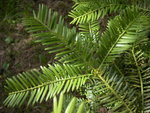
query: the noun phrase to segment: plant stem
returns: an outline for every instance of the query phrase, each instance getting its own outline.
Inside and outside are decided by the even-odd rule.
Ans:
[[[140,69],[140,67],[139,67],[137,59],[134,53],[134,48],[132,48],[132,54],[137,68],[138,74],[140,80],[140,84],[141,88],[140,86],[141,90],[140,88],[141,92],[141,103],[142,101],[141,106],[141,113],[144,113],[144,108],[143,110],[144,104],[144,92],[143,85],[143,81]]]

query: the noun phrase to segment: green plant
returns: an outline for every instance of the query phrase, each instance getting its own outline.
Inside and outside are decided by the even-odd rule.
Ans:
[[[33,17],[24,18],[24,24],[28,32],[32,34],[33,37],[36,37],[36,42],[42,43],[43,45],[48,46],[44,49],[51,53],[55,53],[57,61],[56,63],[47,67],[41,67],[41,70],[32,70],[7,79],[7,85],[5,86],[9,94],[4,103],[6,105],[10,107],[19,106],[26,102],[33,105],[37,102],[42,102],[43,100],[47,100],[63,91],[64,93],[76,90],[80,92],[83,87],[90,90],[92,96],[88,98],[94,107],[93,112],[97,112],[100,106],[106,106],[111,109],[111,111],[118,113],[146,113],[150,112],[149,103],[150,105],[150,97],[149,95],[150,91],[149,84],[150,86],[149,59],[145,54],[142,47],[147,45],[150,40],[146,40],[150,27],[150,20],[149,0],[143,0],[138,1],[130,0],[126,2],[122,0],[93,0],[75,0],[76,4],[70,14],[73,19],[72,23],[77,23],[81,32],[77,32],[75,28],[68,29],[64,22],[63,18],[43,5],[39,5],[39,10],[37,14],[35,12]],[[103,17],[108,14],[113,14],[117,15],[108,21],[106,30],[102,33],[100,31],[99,23],[98,19]],[[82,95],[87,93],[86,91],[81,93]]]
[[[65,109],[64,106],[66,103],[66,101],[64,101],[64,97],[65,98],[63,93],[61,93],[59,99],[59,100],[58,102],[56,96],[54,97],[53,102],[53,112],[51,113],[63,113],[61,112],[66,113],[90,113],[90,111],[85,109],[85,105],[84,101],[80,104],[78,105],[80,106],[76,106],[78,101],[77,102],[77,98],[73,97]]]

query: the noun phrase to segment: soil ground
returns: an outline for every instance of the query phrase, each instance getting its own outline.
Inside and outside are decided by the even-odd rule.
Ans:
[[[5,27],[5,28],[2,29],[6,32],[0,32],[0,113],[50,113],[52,102],[51,100],[47,102],[43,102],[43,103],[39,105],[35,105],[34,107],[28,107],[24,106],[20,108],[8,108],[4,107],[2,103],[5,98],[6,98],[6,94],[4,90],[5,79],[8,77],[11,77],[19,73],[35,68],[39,68],[42,64],[42,66],[54,62],[53,57],[54,59],[55,54],[50,54],[49,55],[47,51],[44,51],[44,47],[40,44],[34,43],[34,38],[29,35],[31,34],[26,33],[26,32],[22,23],[20,22],[15,23],[17,24],[12,25],[9,29]],[[35,0],[33,1],[34,3],[33,7],[36,11],[38,4],[42,3],[47,5],[50,8],[58,12],[66,18],[66,17],[67,13],[71,10],[71,7],[73,4],[71,0]],[[70,18],[67,18],[65,22],[70,22]]]

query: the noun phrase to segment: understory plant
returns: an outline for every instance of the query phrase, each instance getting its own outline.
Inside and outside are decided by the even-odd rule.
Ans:
[[[64,21],[64,18],[44,5],[39,5],[39,11],[33,13],[33,16],[24,18],[23,22],[28,32],[35,38],[36,42],[40,43],[45,46],[45,50],[56,55],[55,56],[56,62],[47,66],[43,66],[39,69],[33,69],[29,71],[21,73],[6,80],[7,85],[5,87],[8,93],[8,97],[5,99],[4,104],[9,107],[21,106],[24,102],[28,105],[33,105],[36,103],[40,103],[54,97],[54,106],[53,113],[75,113],[73,112],[82,113],[91,113],[96,113],[100,112],[102,108],[106,107],[110,112],[117,113],[150,113],[150,65],[148,48],[149,50],[149,42],[148,35],[150,31],[150,0],[78,0],[74,0],[75,3],[72,10],[68,15],[73,18],[71,24],[77,25],[79,27],[68,28]],[[76,102],[74,98],[66,108],[62,108],[66,101],[63,99],[63,95],[68,93],[73,94],[69,92],[77,92],[82,96],[84,94],[85,98],[80,99]],[[61,94],[58,102],[55,96]],[[80,102],[78,109],[75,109],[76,104]],[[106,25],[103,25],[104,21]]]

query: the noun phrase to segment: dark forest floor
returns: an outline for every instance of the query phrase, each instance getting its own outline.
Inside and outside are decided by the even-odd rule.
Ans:
[[[2,33],[0,30],[0,113],[50,113],[52,105],[52,101],[44,102],[43,103],[39,105],[35,105],[34,107],[28,107],[24,106],[20,108],[8,108],[4,107],[2,103],[6,97],[6,94],[4,90],[5,78],[10,77],[22,72],[25,71],[35,68],[39,68],[42,65],[46,65],[55,61],[52,59],[54,58],[55,54],[48,54],[47,51],[44,51],[44,47],[39,44],[35,43],[33,37],[30,36],[25,30],[23,25],[21,21],[19,21],[12,25],[7,25],[10,27],[4,26],[2,29]],[[71,7],[73,4],[71,0],[34,0],[33,3],[34,3],[32,7],[37,10],[38,4],[43,3],[50,7],[52,9],[58,12],[65,17],[66,17],[67,13],[71,10]],[[70,19],[71,18],[66,18],[66,22],[69,23]]]

